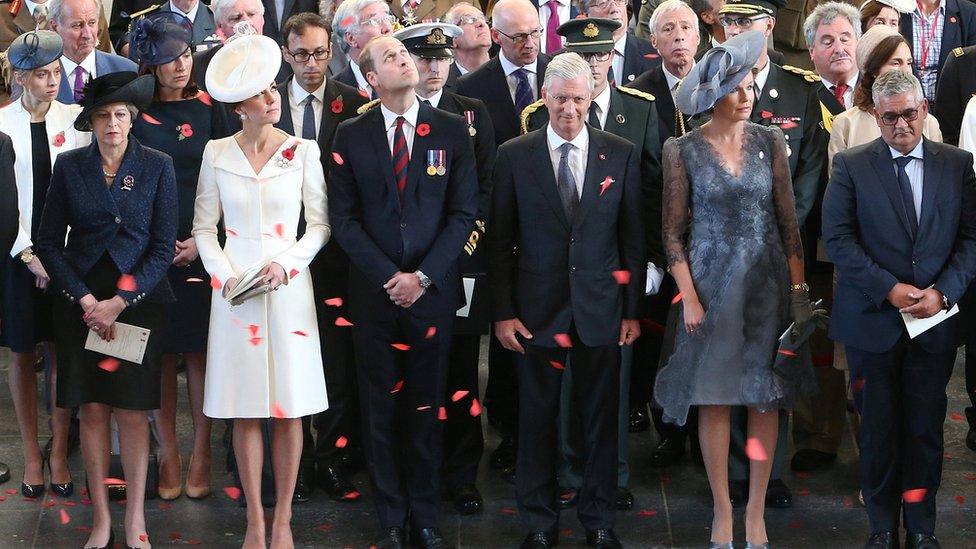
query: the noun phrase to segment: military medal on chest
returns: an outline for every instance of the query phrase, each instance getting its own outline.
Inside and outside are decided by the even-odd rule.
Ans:
[[[427,166],[426,173],[430,176],[442,176],[446,174],[446,150],[427,150]]]
[[[466,122],[468,126],[468,130],[469,134],[473,137],[476,135],[477,131],[474,126],[475,116],[475,112],[472,110],[465,110],[464,115]]]

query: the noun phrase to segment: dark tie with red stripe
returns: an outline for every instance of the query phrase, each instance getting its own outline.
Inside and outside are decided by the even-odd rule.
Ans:
[[[403,130],[404,117],[398,116],[396,119],[396,125],[394,133],[393,146],[392,153],[393,157],[394,173],[398,191],[401,196],[407,184],[407,175],[409,160],[409,156],[407,142]]]

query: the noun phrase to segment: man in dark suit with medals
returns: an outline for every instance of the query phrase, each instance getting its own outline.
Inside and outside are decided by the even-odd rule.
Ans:
[[[402,41],[413,57],[419,73],[419,82],[415,89],[421,103],[464,117],[474,147],[479,186],[478,213],[459,259],[460,272],[466,286],[466,303],[463,313],[456,316],[448,366],[445,404],[447,415],[444,425],[444,464],[442,469],[445,486],[459,514],[472,514],[481,511],[483,501],[476,485],[477,473],[484,446],[480,414],[471,413],[472,406],[481,407],[476,402],[479,394],[478,369],[481,336],[487,334],[490,323],[485,275],[486,271],[483,247],[480,242],[486,231],[491,190],[491,179],[496,150],[492,125],[486,107],[480,100],[458,95],[445,89],[448,71],[452,67],[454,40],[464,32],[459,26],[443,23],[419,23],[397,32],[394,36]]]
[[[317,312],[330,408],[316,416],[303,418],[304,442],[302,459],[295,491],[296,500],[307,500],[316,484],[337,501],[358,500],[358,492],[349,479],[348,460],[352,449],[361,447],[358,422],[358,403],[351,329],[337,320],[347,316],[343,302],[347,295],[349,259],[334,239],[329,241],[310,264]],[[357,109],[367,102],[356,89],[327,78],[326,73],[331,51],[329,23],[318,14],[301,13],[288,19],[282,28],[283,36],[282,57],[292,68],[293,76],[279,84],[281,115],[277,127],[293,135],[318,142],[324,167],[328,167],[334,134],[339,123],[355,116]],[[310,425],[314,419],[318,439],[313,441]],[[347,444],[336,444],[344,438]]]
[[[368,42],[358,60],[364,74],[380,99],[380,105],[338,126],[330,170],[330,215],[334,234],[351,259],[348,301],[353,330],[363,427],[363,442],[378,515],[385,536],[376,546],[402,548],[408,516],[415,546],[443,549],[450,546],[439,533],[440,474],[446,375],[455,315],[465,299],[457,260],[473,228],[477,211],[478,185],[474,151],[465,119],[421,103],[414,92],[419,79],[413,60],[399,39],[383,36]]]
[[[551,118],[546,127],[516,138],[500,147],[494,175],[491,237],[488,241],[488,260],[496,336],[506,349],[525,355],[519,370],[520,415],[516,487],[520,515],[528,533],[522,545],[523,549],[546,549],[558,544],[559,514],[556,504],[556,465],[557,423],[563,370],[571,369],[574,380],[573,408],[579,412],[585,441],[583,475],[578,512],[589,545],[603,549],[621,547],[613,531],[617,480],[617,429],[620,346],[631,344],[640,333],[637,315],[646,272],[639,155],[633,143],[585,124],[594,85],[589,65],[577,53],[563,53],[552,60],[547,68],[542,94]]]
[[[559,33],[566,37],[566,50],[580,54],[589,64],[595,83],[587,119],[590,127],[603,130],[628,140],[636,146],[640,156],[640,178],[643,191],[647,254],[654,264],[648,267],[655,269],[660,277],[665,274],[655,265],[664,265],[661,231],[662,189],[661,142],[658,135],[659,127],[653,96],[630,88],[612,86],[608,79],[614,51],[614,33],[620,26],[619,22],[610,19],[584,18],[570,21],[560,26]],[[582,454],[578,416],[569,404],[572,384],[567,377],[562,388],[563,408],[571,411],[561,416],[561,448],[564,460],[560,476],[561,485],[560,504],[564,509],[576,504],[582,477],[579,467]],[[616,505],[619,510],[631,509],[634,498],[628,488],[630,474],[628,460],[629,437],[628,422],[632,366],[643,368],[651,365],[634,363],[631,347],[625,347],[620,366],[620,405],[618,415],[618,465]],[[523,133],[543,128],[549,123],[549,113],[541,99],[527,107],[522,116]]]

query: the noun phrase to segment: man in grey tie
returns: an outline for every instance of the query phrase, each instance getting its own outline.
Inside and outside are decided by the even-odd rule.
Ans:
[[[640,334],[637,316],[646,273],[639,154],[631,142],[585,124],[594,84],[589,65],[578,53],[566,53],[553,58],[546,69],[542,93],[551,121],[544,127],[516,138],[499,147],[494,176],[488,262],[496,336],[504,348],[526,356],[518,369],[519,413],[516,485],[519,511],[528,534],[521,546],[526,549],[546,549],[559,543],[555,452],[562,374],[569,367],[574,378],[573,408],[581,415],[585,460],[578,510],[590,546],[606,549],[621,547],[613,530],[617,487],[617,417],[620,346],[631,344]]]
[[[943,432],[947,403],[946,388],[955,361],[961,314],[949,317],[913,337],[906,325],[950,310],[958,302],[976,274],[976,177],[971,153],[923,138],[922,129],[929,111],[919,81],[911,74],[892,70],[878,78],[871,89],[881,137],[871,143],[836,154],[823,205],[823,237],[827,253],[838,271],[829,337],[845,345],[856,405],[861,414],[859,478],[871,529],[867,548],[898,547],[899,527],[904,526],[907,536],[905,547],[931,549],[941,547],[935,537],[937,492],[940,484],[944,449]]]

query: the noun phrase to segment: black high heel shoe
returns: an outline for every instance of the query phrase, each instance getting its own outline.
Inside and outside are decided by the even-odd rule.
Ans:
[[[73,481],[69,481],[65,483],[55,483],[53,481],[49,484],[51,491],[61,497],[66,498],[70,497],[73,493],[74,488]],[[52,479],[53,479],[53,473],[51,469],[49,456],[45,461]]]
[[[111,549],[114,545],[114,530],[110,529],[110,534],[108,539],[106,545],[100,547],[92,546],[84,546],[83,549]]]
[[[26,498],[40,499],[39,498],[43,497],[45,490],[45,484],[27,484],[22,482],[21,489],[21,494]]]

